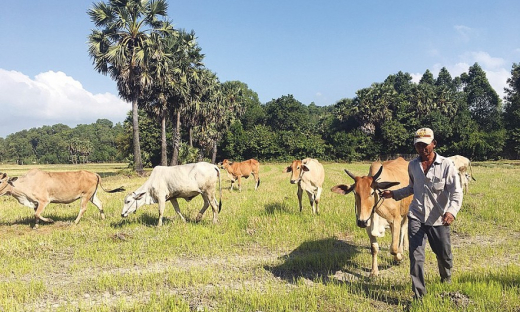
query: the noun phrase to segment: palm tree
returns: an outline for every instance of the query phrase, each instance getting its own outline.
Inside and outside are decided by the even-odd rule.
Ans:
[[[140,149],[138,119],[138,102],[151,82],[149,72],[150,62],[154,62],[155,56],[149,48],[154,45],[150,40],[152,34],[166,37],[174,31],[169,21],[166,20],[167,4],[166,0],[109,0],[108,3],[102,2],[94,3],[88,14],[96,27],[88,37],[89,46],[88,50],[96,70],[104,75],[108,75],[116,81],[119,95],[123,99],[132,103],[133,138],[134,156],[134,168],[139,174],[143,169]]]
[[[201,50],[197,43],[194,31],[188,32],[179,29],[179,35],[173,40],[168,43],[168,49],[173,54],[174,70],[172,71],[171,86],[171,92],[169,101],[170,109],[172,113],[172,121],[174,125],[173,138],[173,152],[171,161],[171,165],[176,165],[178,161],[180,142],[181,114],[187,110],[190,105],[197,105],[197,102],[192,100],[194,96],[194,85],[197,80],[198,71],[203,65],[202,60],[204,56],[201,52]]]

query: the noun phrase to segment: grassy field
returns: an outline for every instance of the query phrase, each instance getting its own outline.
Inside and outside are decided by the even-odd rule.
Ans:
[[[183,224],[168,202],[163,227],[157,228],[157,205],[144,206],[125,220],[120,217],[125,193],[108,194],[100,191],[98,195],[104,205],[107,220],[101,220],[98,210],[91,204],[78,225],[72,224],[79,210],[79,203],[49,205],[43,215],[57,221],[52,224],[40,223],[39,229],[33,230],[33,211],[7,196],[0,197],[0,311],[344,311],[520,311],[520,201],[519,197],[520,169],[518,162],[474,163],[473,172],[478,181],[471,183],[458,218],[452,226],[455,263],[453,281],[450,285],[440,284],[434,255],[428,247],[426,262],[427,295],[422,303],[411,302],[412,295],[408,270],[408,258],[397,266],[389,253],[390,235],[380,239],[379,278],[369,278],[371,260],[368,238],[364,229],[356,228],[353,195],[341,196],[329,191],[333,185],[352,182],[343,169],[362,175],[368,173],[368,163],[325,164],[326,177],[319,215],[312,215],[307,199],[301,214],[298,208],[295,185],[289,184],[289,175],[281,173],[286,164],[261,164],[261,186],[255,192],[253,179],[243,181],[242,192],[228,190],[230,183],[224,173],[222,207],[218,224],[212,224],[210,208],[200,223],[193,222],[202,205],[200,196],[189,202],[181,201],[181,210],[188,222]],[[104,187],[108,189],[123,186],[131,193],[147,179],[130,175],[124,164],[90,164],[79,166],[44,166],[43,169],[57,171],[81,169],[102,173]],[[16,166],[0,165],[0,171],[18,177],[34,166]]]

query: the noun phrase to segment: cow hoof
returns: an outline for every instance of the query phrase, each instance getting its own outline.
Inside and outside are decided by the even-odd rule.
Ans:
[[[402,261],[403,259],[403,255],[401,253],[397,253],[394,257],[394,259],[398,262]]]

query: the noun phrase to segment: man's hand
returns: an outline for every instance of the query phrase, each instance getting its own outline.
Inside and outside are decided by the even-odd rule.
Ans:
[[[455,218],[450,212],[446,212],[443,217],[442,220],[443,225],[447,226],[451,225],[451,224],[455,219]]]
[[[387,198],[393,198],[393,192],[389,190],[386,190],[382,192],[381,195],[382,197]]]

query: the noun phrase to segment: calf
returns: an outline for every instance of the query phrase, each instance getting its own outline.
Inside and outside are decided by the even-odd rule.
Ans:
[[[251,175],[253,175],[256,182],[255,186],[255,190],[257,189],[260,183],[259,172],[259,167],[260,165],[258,161],[254,159],[250,159],[242,162],[232,162],[226,159],[219,163],[222,169],[226,169],[231,180],[230,190],[232,190],[235,181],[238,180],[238,188],[241,192],[241,177],[247,178]]]
[[[316,159],[307,158],[302,160],[294,160],[290,166],[286,167],[283,171],[285,173],[290,172],[292,173],[290,181],[291,184],[297,184],[298,186],[297,194],[299,203],[300,213],[302,210],[302,194],[304,189],[308,195],[313,214],[317,214],[319,211],[319,205],[325,174],[322,164]]]

